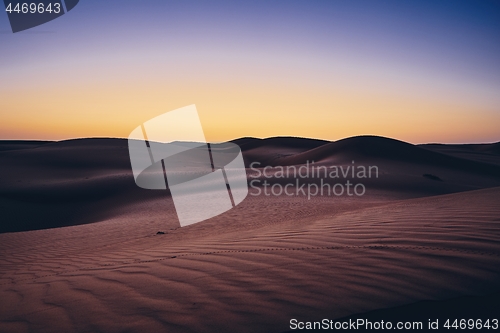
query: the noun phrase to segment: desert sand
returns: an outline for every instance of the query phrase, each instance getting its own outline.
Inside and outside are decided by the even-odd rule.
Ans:
[[[366,194],[362,196],[317,196],[313,197],[249,195],[240,205],[212,219],[180,228],[169,192],[139,189],[132,178],[125,139],[84,139],[59,142],[0,142],[0,208],[2,212],[0,242],[0,332],[282,332],[290,330],[289,320],[309,321],[340,318],[382,309],[399,309],[432,301],[449,302],[466,297],[490,297],[500,292],[500,156],[497,144],[457,146],[429,145],[417,146],[382,137],[356,137],[333,142],[295,138],[235,139],[243,152],[250,180],[254,174],[249,165],[255,161],[272,166],[302,165],[308,161],[315,161],[316,165],[349,165],[353,162],[379,166],[379,178],[364,179]],[[291,179],[274,179],[281,184]]]

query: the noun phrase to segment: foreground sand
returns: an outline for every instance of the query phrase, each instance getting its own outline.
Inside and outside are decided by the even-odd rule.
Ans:
[[[183,228],[176,228],[169,207],[161,214],[145,216],[144,211],[163,202],[152,200],[131,208],[128,212],[101,222],[63,228],[0,234],[0,332],[279,332],[289,330],[290,318],[307,321],[329,318],[334,319],[352,314],[425,300],[438,300],[467,295],[486,295],[500,291],[500,187],[452,194],[390,202],[375,198],[362,201],[322,198],[308,201],[303,198],[248,197],[240,206],[208,221]],[[167,232],[158,236],[157,231]]]

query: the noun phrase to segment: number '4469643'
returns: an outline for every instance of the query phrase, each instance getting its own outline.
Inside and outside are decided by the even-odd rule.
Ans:
[[[484,321],[480,319],[475,320],[473,319],[456,319],[452,322],[449,318],[442,327],[449,329],[462,329],[460,330],[467,329],[488,329],[497,330],[499,327],[499,323],[498,319],[488,319]]]
[[[41,14],[45,12],[58,14],[61,10],[61,4],[56,2],[57,3],[50,3],[46,5],[43,3],[38,3],[31,2],[33,3],[21,3],[23,4],[17,3],[13,8],[12,3],[7,4],[6,11],[9,13],[15,12],[16,13],[25,13],[23,14],[32,13],[37,13]]]

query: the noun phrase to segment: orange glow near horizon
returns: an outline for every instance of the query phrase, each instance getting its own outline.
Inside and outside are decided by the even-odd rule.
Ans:
[[[192,104],[197,107],[207,140],[213,142],[245,137],[293,136],[334,140],[357,135],[378,135],[415,143],[471,143],[500,141],[500,68],[498,38],[500,29],[497,6],[482,3],[457,4],[453,3],[385,4],[346,2],[287,2],[195,3],[154,1],[139,9],[132,3],[124,3],[119,6],[98,1],[87,1],[70,14],[26,33],[1,34],[0,73],[0,140],[59,140],[90,137],[127,137],[134,128],[152,118],[169,111]],[[7,16],[0,15],[0,27],[8,28]]]
[[[437,142],[459,143],[464,142],[492,142],[500,140],[498,133],[500,116],[483,105],[482,111],[476,105],[394,94],[375,93],[367,91],[351,91],[337,87],[328,88],[279,85],[274,86],[258,85],[240,87],[218,84],[193,86],[186,83],[185,87],[164,85],[137,87],[123,85],[113,89],[108,86],[82,87],[67,89],[55,89],[51,87],[29,91],[14,91],[0,101],[0,108],[10,112],[2,112],[2,122],[0,126],[0,139],[24,139],[57,140],[85,137],[115,137],[126,138],[135,127],[147,120],[165,112],[191,104],[196,104],[207,140],[212,142],[229,140],[247,136],[262,138],[276,136],[294,136],[334,140],[357,135],[380,135],[414,143]]]

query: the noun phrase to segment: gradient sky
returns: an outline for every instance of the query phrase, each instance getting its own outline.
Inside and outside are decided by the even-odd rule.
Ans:
[[[335,140],[354,135],[371,134],[391,137],[414,143],[437,142],[500,142],[500,2],[496,1],[243,1],[174,1],[80,0],[78,6],[60,18],[35,28],[15,34],[11,32],[6,13],[0,15],[0,139],[41,139],[58,140],[80,137],[127,137],[136,126],[157,115],[187,105],[196,104],[208,141],[221,141],[241,137],[299,136]]]

